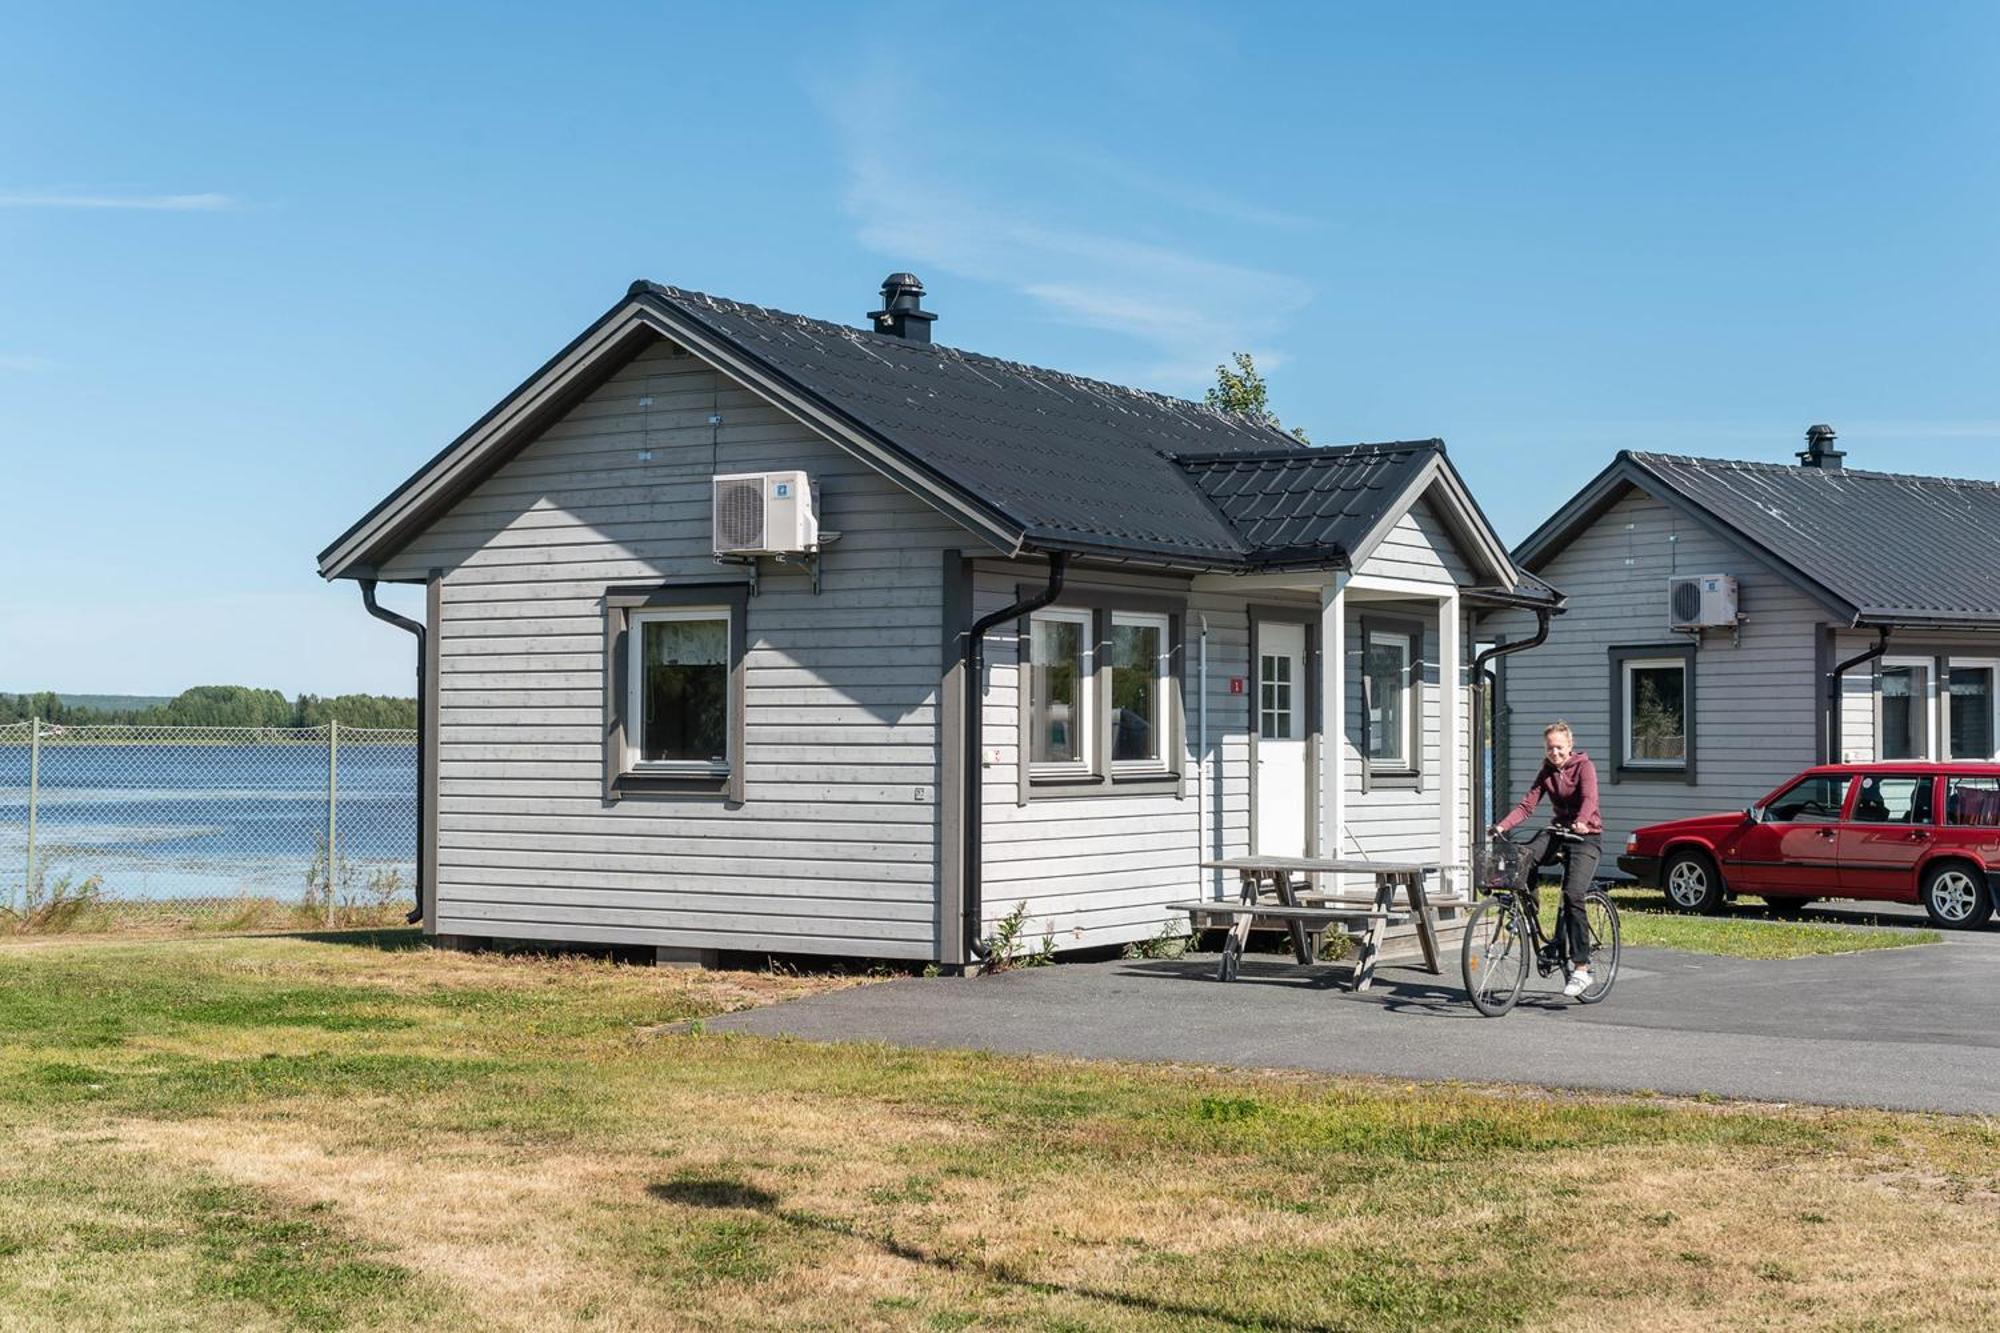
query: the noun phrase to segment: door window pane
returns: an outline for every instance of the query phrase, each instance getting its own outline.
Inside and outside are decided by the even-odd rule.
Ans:
[[[1405,635],[1370,632],[1367,636],[1364,661],[1369,760],[1391,767],[1410,763],[1409,729],[1413,711],[1411,704],[1411,638]]]
[[[1953,667],[1949,670],[1948,703],[1949,738],[1951,758],[1990,760],[1994,755],[1993,706],[1993,669],[1989,667]]]
[[[1805,778],[1782,793],[1767,805],[1766,813],[1770,821],[1782,823],[1830,823],[1838,821],[1849,779],[1846,775],[1824,775]]]
[[[1945,821],[1953,825],[1990,827],[2000,826],[2000,778],[1955,776],[1947,779]]]
[[[725,616],[640,620],[641,656],[639,688],[640,754],[641,762],[695,762],[719,765],[727,763],[728,673],[729,620]]]
[[[1863,775],[1850,821],[1862,823],[1931,824],[1933,779],[1928,776],[1887,776]]]
[[[1880,757],[1886,760],[1928,758],[1927,700],[1929,670],[1922,666],[1913,664],[1883,668],[1879,683],[1882,726]]]
[[[1627,664],[1625,679],[1626,739],[1626,763],[1639,765],[1680,766],[1686,763],[1687,743],[1686,668],[1678,662],[1636,662]]]
[[[1112,757],[1114,762],[1158,761],[1161,757],[1160,732],[1164,646],[1164,632],[1159,624],[1125,622],[1114,616],[1111,635]]]
[[[1080,620],[1037,617],[1031,621],[1030,720],[1032,763],[1083,763],[1084,729],[1087,724],[1085,627]]]
[[[1265,654],[1260,656],[1260,737],[1264,739],[1294,739],[1296,734],[1293,728],[1293,684],[1291,676],[1292,658],[1289,654]]]

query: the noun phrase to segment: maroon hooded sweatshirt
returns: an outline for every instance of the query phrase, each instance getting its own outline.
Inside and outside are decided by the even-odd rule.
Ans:
[[[1561,769],[1545,759],[1539,773],[1520,802],[1497,826],[1503,833],[1517,826],[1533,812],[1544,795],[1549,796],[1553,818],[1580,833],[1602,833],[1597,778],[1593,763],[1583,751],[1573,751]]]

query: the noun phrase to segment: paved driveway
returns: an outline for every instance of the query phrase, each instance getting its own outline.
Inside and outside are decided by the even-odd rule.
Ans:
[[[1946,944],[1780,962],[1752,962],[1656,950],[1629,949],[1615,992],[1606,1004],[1580,1007],[1545,982],[1503,1020],[1481,1019],[1463,999],[1453,962],[1444,978],[1406,967],[1384,967],[1372,992],[1358,995],[1336,988],[1337,968],[1300,969],[1267,955],[1250,955],[1233,985],[1213,982],[1213,958],[1073,964],[970,979],[910,979],[857,988],[709,1021],[709,1028],[804,1037],[1144,1061],[1179,1061],[1413,1078],[1511,1082],[1570,1087],[2000,1114],[2000,932],[1947,937]]]

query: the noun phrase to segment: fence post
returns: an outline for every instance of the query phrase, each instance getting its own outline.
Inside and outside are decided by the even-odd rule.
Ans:
[[[37,715],[31,719],[27,809],[26,862],[21,909],[24,915],[30,908],[34,898],[36,879],[36,849],[40,739],[40,721]]]
[[[337,767],[339,724],[336,718],[328,723],[328,798],[326,844],[326,886],[325,925],[330,929],[333,924],[333,905],[336,870]]]

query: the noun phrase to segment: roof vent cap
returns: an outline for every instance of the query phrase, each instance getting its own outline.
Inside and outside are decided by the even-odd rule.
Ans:
[[[897,272],[888,276],[881,285],[882,309],[870,312],[869,317],[875,331],[926,345],[931,341],[930,325],[937,315],[922,309],[921,302],[925,289],[915,274],[908,272]]]
[[[1814,424],[1806,430],[1807,448],[1797,455],[1802,466],[1829,471],[1842,471],[1845,452],[1834,447],[1837,436],[1833,427],[1827,424]]]

